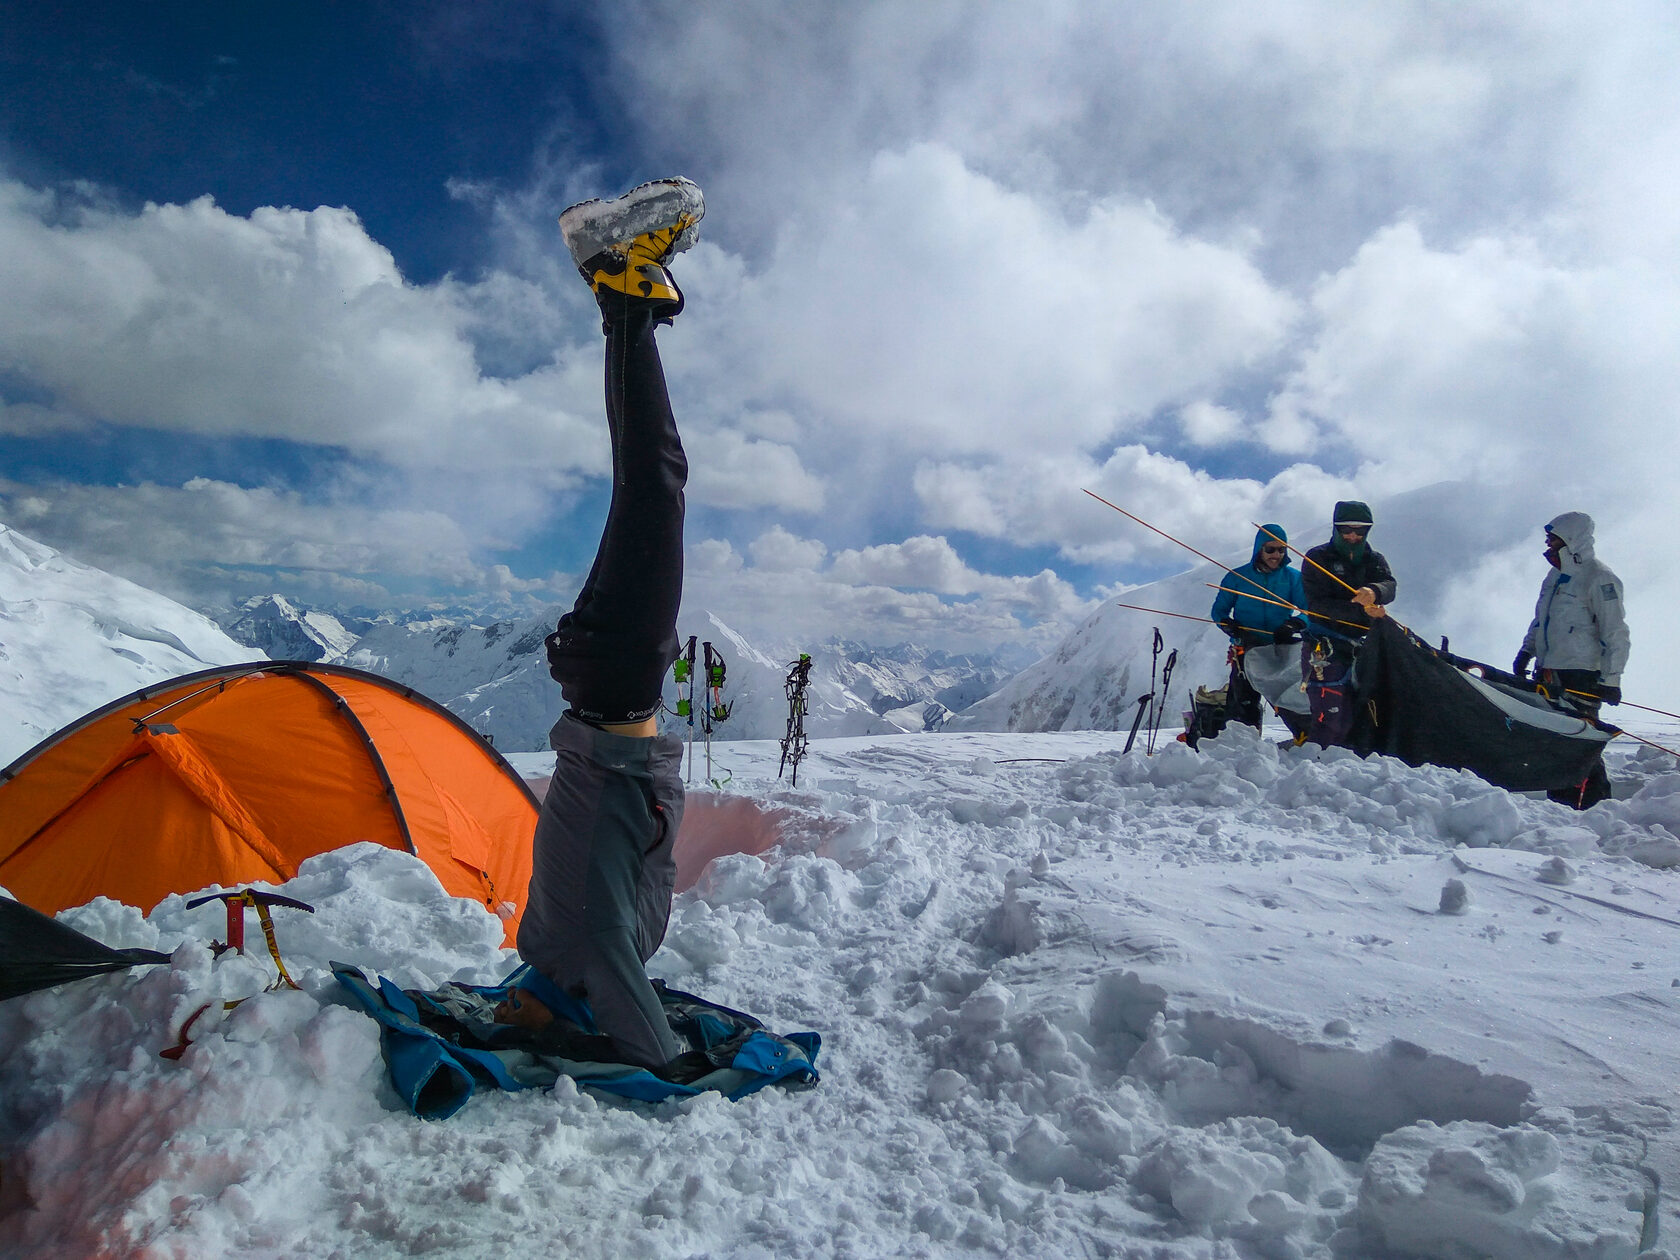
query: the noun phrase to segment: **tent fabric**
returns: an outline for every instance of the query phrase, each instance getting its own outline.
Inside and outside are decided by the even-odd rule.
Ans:
[[[0,1001],[71,981],[140,965],[171,962],[169,955],[146,949],[113,949],[11,898],[0,897]]]
[[[524,904],[538,804],[529,788],[490,744],[448,710],[401,684],[353,669],[305,662],[255,662],[205,671],[148,687],[75,721],[0,772],[0,885],[36,909],[52,913],[102,895],[149,910],[166,896],[205,887],[284,882],[310,856],[362,840],[414,853],[431,867],[448,893],[477,901],[504,920],[507,943],[513,943]]]
[[[1618,730],[1551,706],[1535,694],[1478,678],[1454,666],[1388,618],[1375,620],[1357,659],[1355,683],[1357,714],[1353,740],[1359,751],[1389,754],[1415,766],[1427,764],[1468,770],[1496,786],[1516,791],[1561,789],[1580,784]]]
[[[820,1080],[815,1064],[822,1039],[814,1032],[775,1035],[753,1017],[655,982],[668,1022],[690,1050],[658,1071],[603,1058],[615,1048],[599,1033],[587,1004],[564,993],[527,964],[493,987],[450,984],[431,992],[405,990],[381,975],[374,984],[355,966],[334,962],[332,971],[356,1004],[381,1025],[381,1047],[394,1089],[411,1112],[422,1119],[444,1120],[466,1104],[482,1084],[506,1091],[548,1087],[565,1075],[582,1087],[623,1098],[652,1102],[715,1090],[736,1101],[773,1084],[808,1087]],[[518,988],[532,992],[557,1016],[553,1024],[539,1032],[494,1022],[494,1009]]]

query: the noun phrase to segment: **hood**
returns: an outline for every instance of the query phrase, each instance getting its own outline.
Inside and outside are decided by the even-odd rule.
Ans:
[[[1250,563],[1258,565],[1263,545],[1274,541],[1287,543],[1288,537],[1282,526],[1274,523],[1269,523],[1260,527],[1255,536]],[[1286,550],[1281,567],[1287,567],[1293,560]]]
[[[1594,521],[1589,515],[1579,512],[1565,512],[1552,519],[1545,527],[1546,532],[1562,539],[1565,544],[1561,557],[1566,570],[1591,560],[1594,556]]]

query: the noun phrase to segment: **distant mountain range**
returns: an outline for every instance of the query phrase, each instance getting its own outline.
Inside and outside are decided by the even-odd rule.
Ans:
[[[526,619],[482,619],[455,611],[434,616],[384,616],[371,620],[309,608],[276,594],[255,599],[221,615],[227,633],[282,659],[325,660],[389,676],[446,704],[504,751],[540,750],[563,706],[559,688],[549,675],[543,641],[562,612],[558,606]],[[813,647],[806,730],[814,737],[936,730],[957,710],[990,693],[1024,662],[1023,654],[955,655],[910,644],[886,649],[836,640]],[[785,679],[796,652],[755,645],[712,614],[696,625],[680,627],[723,654],[727,673],[724,697],[731,715],[714,729],[716,739],[781,738],[788,715]],[[674,710],[678,699],[674,683],[667,683],[666,702]]]
[[[549,676],[543,641],[562,611],[557,606],[525,618],[495,619],[461,609],[368,616],[308,607],[277,593],[219,612],[222,628],[158,594],[75,562],[0,525],[0,700],[15,718],[0,730],[0,764],[79,714],[150,682],[214,664],[263,657],[335,662],[392,677],[447,705],[506,752],[542,750],[563,706],[559,688]],[[1191,611],[1191,619],[1134,611],[1109,603],[1095,611],[1049,654],[1034,662],[1022,651],[958,655],[908,644],[885,648],[838,640],[813,645],[806,732],[814,737],[948,730],[1042,731],[1128,728],[1151,679],[1153,630],[1159,626],[1166,650],[1180,653],[1161,726],[1176,733],[1193,687],[1223,683],[1225,640],[1215,627],[1194,617],[1208,606],[1219,570],[1205,566],[1133,590],[1120,598],[1164,613]],[[789,713],[784,685],[796,648],[752,642],[712,613],[688,618],[679,630],[713,644],[726,661],[729,718],[715,728],[717,739],[781,738]],[[667,683],[666,704],[676,708],[676,688]]]

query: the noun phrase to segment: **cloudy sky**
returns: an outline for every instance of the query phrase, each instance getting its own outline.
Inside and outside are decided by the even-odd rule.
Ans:
[[[1635,647],[1628,692],[1680,704],[1680,669],[1665,659],[1680,600],[1673,550],[1680,469],[1680,9],[1652,3],[882,3],[96,3],[56,7],[5,0],[0,28],[0,521],[199,606],[273,588],[318,604],[388,607],[432,599],[524,605],[570,599],[605,507],[598,320],[553,227],[566,203],[680,172],[707,191],[703,241],[677,268],[690,308],[661,341],[692,464],[689,601],[761,634],[1045,646],[1104,597],[1183,567],[1187,555],[1081,494],[1087,487],[1212,553],[1244,561],[1255,520],[1280,520],[1304,543],[1321,541],[1336,497],[1376,504],[1378,547],[1407,559],[1399,610],[1418,631],[1508,661],[1533,609],[1543,522],[1573,508],[1598,518],[1601,554],[1627,581]]]

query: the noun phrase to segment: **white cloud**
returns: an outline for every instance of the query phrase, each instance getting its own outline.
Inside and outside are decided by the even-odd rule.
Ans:
[[[1090,496],[1097,495],[1199,551],[1247,552],[1255,520],[1327,516],[1331,502],[1352,490],[1349,484],[1305,463],[1285,470],[1266,483],[1244,478],[1218,478],[1187,463],[1135,444],[1117,448],[1102,465],[1083,457],[1030,460],[1007,468],[978,469],[955,464],[927,464],[916,470],[915,487],[930,523],[1030,545],[1055,545],[1072,560],[1119,565],[1140,558],[1157,564],[1190,557],[1180,544],[1147,529]]]
[[[747,437],[734,429],[721,430],[684,437],[690,463],[690,493],[695,501],[735,509],[770,507],[793,512],[811,513],[822,509],[826,490],[822,482],[803,468],[798,452],[786,444]]]
[[[1179,418],[1182,430],[1190,441],[1199,447],[1216,447],[1228,444],[1243,434],[1244,426],[1242,417],[1232,409],[1214,404],[1206,400],[1197,400],[1180,409]]]
[[[836,636],[870,642],[913,641],[986,651],[1007,643],[1024,643],[1047,650],[1068,626],[1089,612],[1093,603],[1049,569],[1028,577],[984,574],[963,563],[946,539],[922,536],[860,549],[844,549],[828,560],[828,548],[815,540],[799,538],[776,526],[749,545],[750,565],[726,540],[708,539],[689,547],[684,607],[717,612],[730,624],[768,643],[787,644]]]
[[[1087,446],[1140,421],[1160,406],[1193,397],[1279,348],[1295,314],[1294,300],[1272,289],[1240,252],[1184,236],[1146,204],[1117,198],[1071,212],[998,184],[943,146],[923,144],[877,156],[844,207],[827,207],[820,221],[804,213],[783,225],[773,257],[714,328],[716,350],[742,365],[742,387],[764,396],[799,399],[798,413],[826,418],[810,427],[817,442],[835,435],[911,449],[1010,454]]]
[[[351,210],[323,207],[310,211],[261,207],[246,218],[225,213],[206,196],[185,205],[149,205],[133,214],[0,182],[0,365],[28,388],[52,394],[57,409],[97,421],[214,436],[255,436],[347,447],[395,464],[475,469],[515,466],[597,471],[602,467],[597,346],[558,354],[542,368],[511,379],[487,375],[479,365],[470,332],[529,299],[508,276],[470,287],[448,279],[427,287],[405,283],[388,250],[371,239]]]
[[[134,486],[54,486],[45,494],[0,481],[0,517],[24,531],[37,532],[80,561],[116,571],[171,594],[194,594],[199,571],[268,566],[342,575],[401,574],[428,578],[457,587],[477,587],[488,575],[474,558],[474,545],[451,516],[424,509],[310,502],[293,492],[194,478],[178,488],[145,482]]]
[[[827,553],[827,547],[819,540],[799,538],[780,526],[776,526],[757,537],[747,548],[756,568],[769,572],[789,572],[817,567]]]

